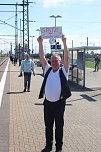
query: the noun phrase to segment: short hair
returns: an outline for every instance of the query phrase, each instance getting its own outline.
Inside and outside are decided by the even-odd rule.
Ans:
[[[25,54],[25,57],[28,58],[29,58],[29,54]]]
[[[56,57],[60,60],[58,61],[61,61],[61,58],[59,54],[55,53],[53,53],[51,57],[52,60],[52,57]]]

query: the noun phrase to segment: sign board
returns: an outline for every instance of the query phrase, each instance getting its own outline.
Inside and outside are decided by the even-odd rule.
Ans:
[[[51,49],[61,49],[61,45],[57,44],[59,45],[54,46],[56,45],[51,45]]]
[[[41,35],[43,39],[47,39],[60,38],[62,37],[62,27],[40,27]]]
[[[83,52],[78,52],[77,55],[77,65],[78,69],[83,70],[84,65]]]
[[[55,39],[54,38],[50,38],[49,41],[50,45],[51,44],[55,43]]]

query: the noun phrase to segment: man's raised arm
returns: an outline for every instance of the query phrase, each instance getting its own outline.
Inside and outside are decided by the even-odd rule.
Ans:
[[[40,35],[37,39],[37,40],[39,44],[39,55],[40,59],[43,69],[44,69],[47,63],[47,61],[44,54],[43,45],[43,40],[41,36]]]
[[[69,67],[69,50],[67,48],[66,39],[64,35],[62,35],[62,40],[64,48],[64,54],[63,52],[64,56],[63,58],[65,59],[63,59],[64,65],[65,70],[68,71]]]

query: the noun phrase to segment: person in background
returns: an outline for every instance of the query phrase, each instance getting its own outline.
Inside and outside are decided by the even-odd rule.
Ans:
[[[17,57],[15,55],[14,60],[14,67],[17,63]]]
[[[63,74],[66,79],[68,79],[69,59],[69,52],[67,48],[66,41],[66,39],[64,35],[62,35],[62,40],[64,48],[64,56],[63,65],[61,68],[61,57],[57,54],[52,54],[51,59],[51,64],[49,63],[45,57],[43,49],[43,40],[41,36],[38,37],[39,49],[39,54],[42,65],[44,72],[44,77],[50,68],[51,66],[51,70],[47,78],[46,85],[45,83],[44,89],[45,93],[44,106],[44,113],[45,131],[46,143],[45,148],[40,152],[49,152],[52,150],[53,140],[53,130],[54,120],[55,122],[55,130],[56,152],[62,152],[63,138],[63,134],[64,118],[65,104],[66,100],[63,98],[61,98],[61,92],[63,92],[66,90],[63,90],[61,80],[59,73],[60,67],[62,70]],[[43,97],[42,96],[40,93],[39,98]],[[65,83],[64,81],[63,83]],[[40,91],[41,93],[41,90]]]
[[[95,68],[94,72],[98,71],[99,69],[100,59],[98,53],[95,57]]]
[[[52,65],[51,64],[51,60],[49,59],[48,59],[48,64]]]
[[[10,55],[10,60],[13,65],[13,57],[14,56]]]
[[[25,61],[24,59],[21,63],[20,73],[19,77],[23,75],[21,74],[24,73],[24,92],[28,91],[29,92],[30,92],[30,88],[31,76],[32,71],[34,76],[35,76],[35,69],[33,61],[31,60],[29,55],[27,54],[25,54]]]

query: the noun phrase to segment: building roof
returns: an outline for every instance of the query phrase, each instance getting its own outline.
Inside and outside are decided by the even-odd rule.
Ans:
[[[68,48],[69,51],[73,51],[71,50],[76,51],[82,51],[87,50],[85,51],[92,50],[101,50],[101,46],[80,46],[82,47],[78,47]],[[50,51],[55,52],[63,52],[63,49],[53,49]]]
[[[71,51],[73,50],[74,51],[78,51],[82,50],[80,51],[87,50],[101,50],[101,46],[82,46],[80,47],[67,48]]]

